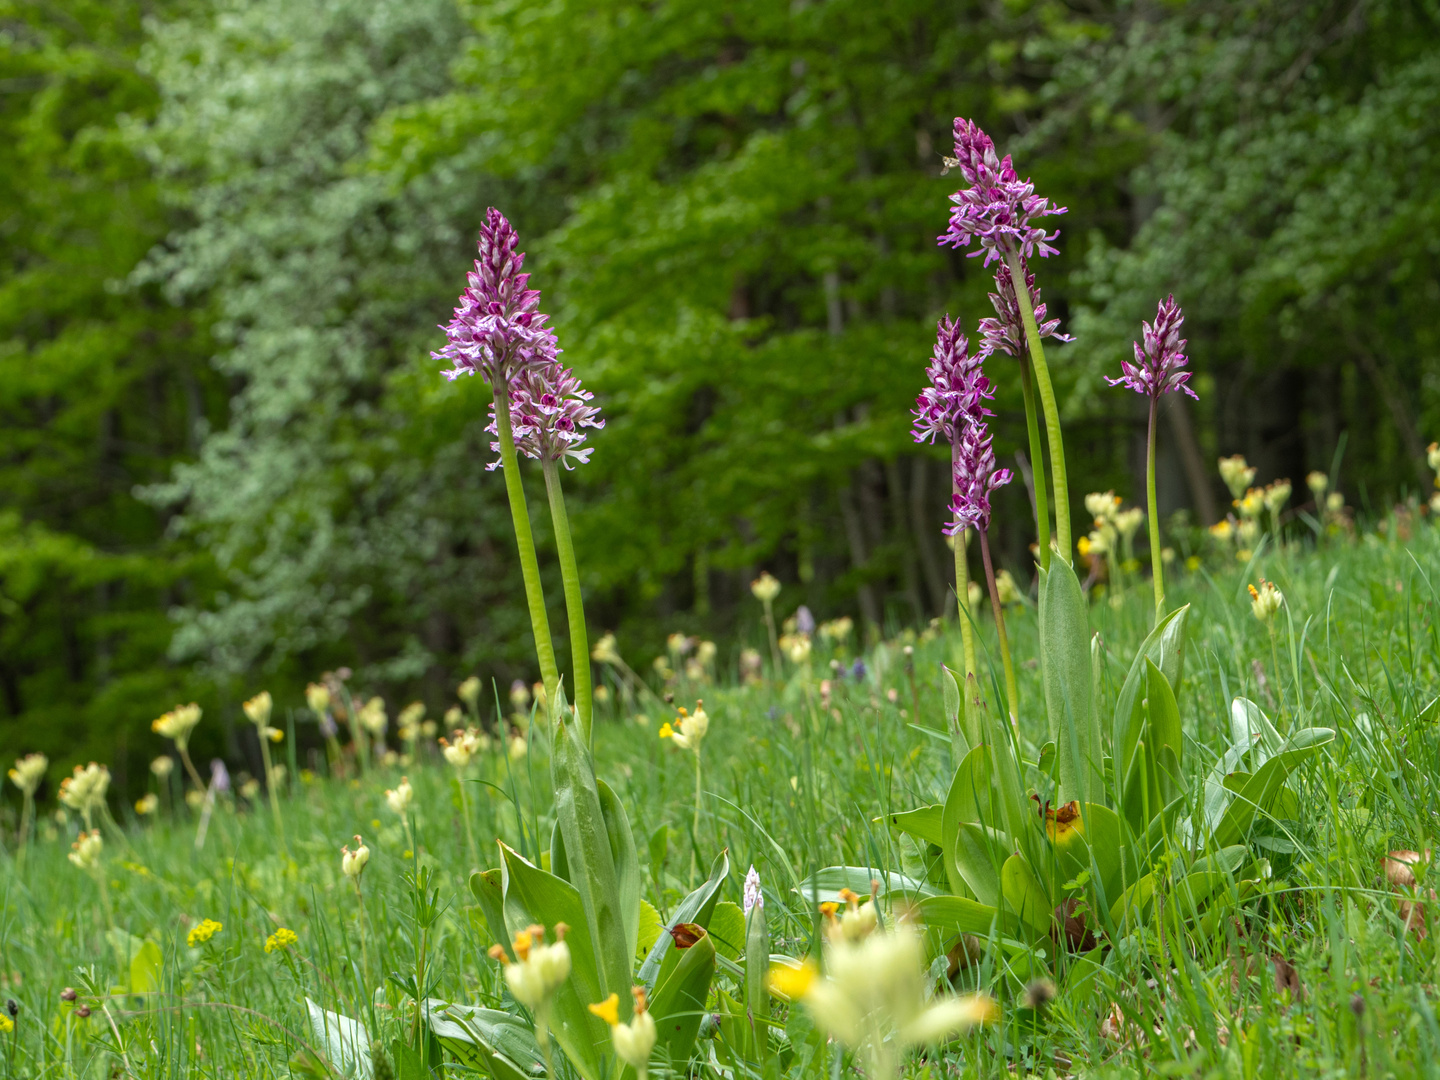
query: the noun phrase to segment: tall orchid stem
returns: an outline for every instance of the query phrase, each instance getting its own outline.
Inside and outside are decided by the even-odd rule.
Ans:
[[[969,583],[967,554],[969,529],[957,533],[954,538],[957,604],[961,633],[966,677],[974,675],[977,669],[976,652],[969,608]]]
[[[1058,408],[1044,355],[1043,347],[1031,303],[1028,286],[1018,253],[1008,251],[1005,256],[1024,324],[1036,382],[1043,408],[1050,454],[1055,500],[1056,533],[1060,555],[1067,564],[1071,563],[1071,529],[1068,496],[1068,481]]]
[[[538,661],[548,701],[556,701],[559,679],[549,627],[527,505],[524,495],[510,419],[510,398],[508,385],[500,382],[493,386],[497,437],[518,550]]]
[[[999,599],[995,575],[988,542],[987,530],[977,530],[988,589],[997,630],[998,643],[1002,661],[1011,726],[1018,746],[1018,688],[1008,640],[1002,605]]]
[[[1031,458],[1031,468],[1037,526],[1037,539],[1039,551],[1039,564],[1042,570],[1048,571],[1050,563],[1050,539],[1049,498],[1038,417],[1034,399],[1033,372],[1030,357],[1023,353],[1019,359],[1022,391]]]
[[[592,688],[591,661],[579,576],[557,462],[548,458],[542,463],[554,529],[567,611],[573,670],[574,703],[583,745],[590,746],[592,719]]]
[[[1164,606],[1163,560],[1161,551],[1156,486],[1156,454],[1158,397],[1150,397],[1147,448],[1147,495],[1149,518],[1149,535],[1155,603],[1155,616],[1157,624],[1163,614]]]

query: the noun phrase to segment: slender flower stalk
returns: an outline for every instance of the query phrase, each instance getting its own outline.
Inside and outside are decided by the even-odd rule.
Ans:
[[[670,739],[677,748],[693,751],[695,758],[695,788],[692,855],[690,870],[691,885],[693,886],[697,868],[698,848],[703,800],[702,769],[702,745],[709,728],[709,718],[703,707],[703,701],[697,701],[693,714],[684,708],[680,708],[678,718],[672,723],[664,723],[658,733],[661,739]]]
[[[1192,373],[1185,369],[1188,359],[1184,351],[1187,342],[1178,335],[1185,318],[1172,294],[1159,304],[1154,323],[1142,323],[1142,342],[1134,342],[1134,363],[1122,360],[1122,376],[1106,379],[1112,386],[1124,385],[1149,398],[1147,449],[1147,492],[1152,570],[1157,624],[1164,611],[1163,561],[1160,537],[1156,490],[1156,452],[1158,401],[1163,394],[1180,390],[1199,400],[1193,390],[1187,385]]]
[[[20,873],[24,872],[29,835],[33,824],[35,813],[34,795],[48,769],[49,759],[42,753],[32,753],[16,760],[15,767],[8,770],[8,776],[22,794],[22,811],[18,839],[18,862]]]
[[[526,369],[512,381],[510,389],[511,427],[516,448],[528,457],[541,460],[554,529],[566,603],[574,673],[575,708],[584,744],[589,745],[593,709],[590,657],[578,568],[558,468],[562,462],[567,470],[573,468],[572,460],[585,464],[594,448],[580,447],[586,437],[584,428],[603,428],[598,408],[589,404],[594,395],[584,389],[572,371],[553,361]],[[499,433],[495,416],[488,430]]]
[[[949,529],[973,528],[979,536],[983,563],[994,617],[1006,686],[1008,710],[1012,728],[1018,737],[1018,690],[1004,618],[988,543],[988,532],[991,516],[990,492],[1012,480],[1010,469],[997,469],[990,438],[983,418],[976,416],[963,433],[957,449],[954,483],[956,491],[951,504],[954,521]]]
[[[1029,349],[1024,317],[1009,266],[1003,263],[997,270],[995,278],[998,291],[989,295],[997,317],[981,319],[979,326],[986,348],[993,352],[1003,352],[1017,359],[1020,369],[1022,391],[1032,467],[1040,567],[1048,571],[1050,563],[1050,536],[1049,503],[1044,456],[1035,401],[1034,368]],[[1039,338],[1049,337],[1068,342],[1074,340],[1072,336],[1058,332],[1059,319],[1046,320],[1046,305],[1041,300],[1034,276],[1021,260],[1031,307]]]
[[[971,257],[983,255],[986,267],[998,260],[1013,281],[1030,281],[1024,262],[1037,254],[1042,258],[1059,252],[1050,244],[1060,233],[1048,234],[1034,219],[1066,213],[1065,208],[1052,205],[1049,199],[1035,194],[1033,182],[1020,180],[1009,155],[999,159],[991,138],[973,122],[957,117],[953,125],[955,157],[946,161],[947,166],[958,168],[968,186],[952,195],[953,207],[948,230],[938,241],[954,247],[968,247],[972,239],[979,242]],[[1018,305],[1046,423],[1055,498],[1056,532],[1062,558],[1069,563],[1071,537],[1067,476],[1058,408],[1041,344],[1042,332],[1029,288],[1010,290]],[[1040,466],[1037,437],[1030,447],[1036,466]],[[1042,566],[1048,566],[1048,545],[1041,543]],[[996,277],[1003,296],[1006,288]]]
[[[525,254],[517,252],[518,235],[503,214],[490,207],[478,240],[479,255],[450,323],[443,326],[448,343],[431,357],[452,362],[453,367],[442,373],[450,380],[479,373],[490,385],[494,396],[494,423],[519,554],[539,666],[549,700],[556,700],[559,681],[527,506],[523,490],[511,421],[510,381],[528,369],[554,360],[558,352],[553,332],[544,326],[548,316],[538,311],[539,292],[528,288],[529,275],[521,272]]]
[[[283,820],[278,791],[278,775],[272,760],[270,743],[278,740],[281,735],[280,730],[268,726],[273,706],[272,696],[267,690],[243,703],[242,710],[256,727],[266,777],[265,784],[279,842],[282,853],[287,853]]]
[[[773,603],[781,588],[781,583],[767,571],[762,571],[761,575],[751,583],[751,592],[762,604],[772,659],[774,676],[778,681],[782,676],[782,664],[773,611]]]

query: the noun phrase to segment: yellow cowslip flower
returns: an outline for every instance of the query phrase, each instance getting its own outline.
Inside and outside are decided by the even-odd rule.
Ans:
[[[1250,488],[1235,503],[1243,519],[1248,520],[1257,519],[1265,507],[1265,494],[1262,489]]]
[[[401,782],[396,789],[386,789],[385,797],[390,810],[403,817],[406,813],[413,800],[413,788],[406,776],[402,776]]]
[[[377,696],[369,699],[358,711],[356,717],[360,725],[373,736],[378,738],[383,735],[388,726],[388,717],[383,699]]]
[[[1223,480],[1235,499],[1239,499],[1255,478],[1255,468],[1249,467],[1243,455],[1237,455],[1219,459],[1218,468]]]
[[[766,570],[751,583],[751,590],[753,595],[764,604],[769,604],[777,597],[781,589],[781,583]]]
[[[1272,516],[1277,517],[1292,494],[1292,486],[1289,480],[1277,480],[1263,489],[1262,496],[1266,508]]]
[[[895,1075],[902,1054],[909,1046],[933,1042],[952,1033],[996,1021],[1000,1009],[987,995],[945,996],[927,1000],[923,942],[918,933],[903,923],[889,930],[873,932],[853,941],[841,933],[826,937],[824,976],[819,975],[813,962],[807,960],[797,965],[774,964],[767,981],[771,992],[792,1002],[802,1001],[821,1029],[840,1042],[865,1055],[869,1078],[888,1080]]]
[[[612,633],[606,633],[599,640],[592,649],[592,657],[596,662],[618,665],[623,661],[618,651],[616,636]]]
[[[98,829],[92,829],[87,832],[83,830],[72,844],[72,849],[67,858],[77,867],[88,872],[92,872],[98,869],[103,848],[103,840]]]
[[[1078,545],[1081,555],[1091,557],[1104,556],[1110,552],[1111,546],[1105,532],[1101,530],[1096,530],[1089,533],[1087,537],[1082,537]]]
[[[478,677],[473,675],[462,681],[457,690],[457,696],[470,708],[475,708],[481,688],[481,683]]]
[[[248,719],[263,731],[266,729],[273,707],[272,697],[268,691],[263,691],[243,703],[242,709]]]
[[[309,683],[306,688],[306,701],[309,708],[318,716],[323,716],[330,706],[331,696],[328,687],[321,683]]]
[[[419,735],[419,727],[425,716],[426,708],[423,702],[415,701],[406,706],[399,714],[397,718],[397,725],[402,738],[410,741]]]
[[[1084,504],[1089,515],[1098,521],[1113,520],[1119,512],[1122,500],[1111,490],[1103,493],[1090,493],[1085,496]]]
[[[342,871],[345,876],[357,882],[368,862],[370,851],[359,835],[354,835],[356,850],[352,852],[348,845],[342,846]]]
[[[1432,442],[1427,448],[1427,462],[1432,471],[1440,473],[1440,443]]]
[[[616,1055],[622,1063],[636,1070],[638,1076],[642,1078],[646,1075],[650,1056],[657,1038],[657,1028],[653,1017],[648,1011],[644,987],[631,987],[635,1005],[630,1023],[620,1023],[618,1016],[619,993],[613,992],[603,1002],[588,1004],[588,1010],[609,1025]]]
[[[161,755],[153,760],[150,765],[150,770],[159,780],[166,780],[174,770],[174,759],[168,755]]]
[[[812,648],[811,640],[808,634],[798,632],[784,635],[779,640],[780,648],[784,651],[794,665],[802,665],[809,659]]]
[[[1144,520],[1145,512],[1137,506],[1121,511],[1114,516],[1114,524],[1122,539],[1129,543]]]
[[[475,756],[489,747],[489,738],[476,728],[455,729],[453,741],[442,738],[440,743],[445,761],[458,769],[467,767]]]
[[[1270,582],[1262,578],[1259,590],[1253,585],[1247,586],[1252,602],[1252,612],[1259,621],[1268,624],[1282,605],[1284,600],[1283,594]]]
[[[282,927],[267,937],[264,948],[267,954],[278,951],[285,952],[289,947],[298,943],[298,937],[292,930]]]
[[[223,930],[223,924],[210,918],[205,918],[188,932],[186,940],[188,946],[194,948],[209,941],[217,933]]]
[[[692,714],[682,707],[678,717],[673,723],[664,723],[659,732],[659,738],[670,738],[676,746],[683,750],[692,750],[698,754],[703,740],[708,731],[709,718],[703,707],[703,701],[697,701],[695,710]]]
[[[507,985],[516,1001],[538,1014],[546,1011],[553,994],[568,979],[571,969],[571,956],[564,939],[569,927],[563,923],[558,923],[552,928],[556,941],[548,946],[544,941],[544,926],[534,925],[515,933],[511,947],[517,961],[505,965],[504,974]],[[497,944],[489,951],[493,959],[506,960],[505,950]]]
[[[1325,507],[1327,512],[1333,514],[1338,514],[1344,509],[1345,503],[1343,494],[1339,492],[1331,492],[1326,496]]]
[[[1232,519],[1226,518],[1210,526],[1208,530],[1211,536],[1222,543],[1228,543],[1235,537],[1236,529]]]
[[[847,616],[843,616],[822,624],[818,629],[819,635],[827,641],[842,643],[848,639],[854,628],[853,620]]]
[[[159,798],[155,793],[151,792],[143,796],[135,802],[134,806],[137,813],[143,816],[154,814],[159,810]]]
[[[174,741],[179,747],[184,748],[188,745],[188,739],[201,718],[202,710],[198,704],[192,703],[188,705],[178,705],[152,722],[152,731]]]
[[[254,802],[261,791],[261,785],[259,780],[253,777],[244,781],[239,788],[239,792],[242,797],[249,801]]]
[[[87,815],[104,804],[110,781],[108,767],[91,762],[86,766],[75,766],[72,776],[63,779],[59,789],[58,797],[65,806]]]
[[[1307,486],[1318,503],[1328,486],[1328,475],[1317,470],[1307,474],[1306,479]]]
[[[509,739],[507,749],[508,758],[512,762],[517,762],[523,759],[528,753],[528,743],[524,735],[516,734]]]
[[[48,768],[49,760],[43,753],[30,753],[16,760],[15,767],[8,770],[8,776],[25,797],[33,797]]]

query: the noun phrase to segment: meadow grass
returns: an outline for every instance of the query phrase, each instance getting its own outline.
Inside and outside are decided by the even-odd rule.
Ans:
[[[1068,980],[1064,956],[1042,957],[1059,990],[1042,1008],[987,957],[958,968],[956,987],[988,989],[1003,1006],[998,1024],[907,1061],[908,1073],[1254,1076],[1419,1076],[1440,1073],[1440,1026],[1435,1019],[1436,943],[1417,926],[1406,932],[1380,862],[1390,849],[1428,850],[1436,813],[1440,532],[1422,524],[1404,541],[1394,518],[1386,535],[1260,552],[1249,565],[1221,559],[1169,577],[1169,603],[1193,605],[1179,701],[1186,741],[1185,773],[1200,776],[1224,749],[1231,699],[1252,698],[1280,728],[1333,727],[1339,737],[1293,776],[1299,814],[1255,826],[1273,873],[1262,891],[1206,938],[1142,929],[1107,949],[1101,972],[1089,981]],[[0,1063],[13,1077],[205,1077],[327,1075],[306,1002],[358,1020],[383,1048],[413,1023],[399,984],[417,970],[416,867],[430,868],[443,912],[423,943],[431,996],[515,1010],[488,950],[493,940],[466,884],[473,866],[456,775],[431,744],[407,765],[372,770],[362,781],[301,774],[283,798],[284,844],[266,804],[222,800],[197,852],[195,816],[183,807],[106,832],[102,874],[91,877],[66,860],[76,828],[45,813],[22,870],[9,834],[3,866],[0,979],[19,1008],[14,1030],[0,1037]],[[674,712],[648,696],[625,709],[612,671],[608,702],[596,704],[595,766],[627,806],[642,862],[645,895],[663,920],[723,848],[733,863],[723,897],[738,904],[745,867],[759,870],[775,953],[811,953],[818,919],[800,885],[816,869],[841,864],[901,871],[908,857],[885,815],[943,799],[953,770],[942,718],[941,663],[961,664],[954,622],[922,632],[903,631],[865,653],[865,677],[837,677],[829,661],[856,659],[818,644],[807,663],[761,683],[672,684],[675,706],[703,697],[712,724],[704,745],[699,829],[694,828],[695,759],[657,736]],[[523,757],[492,749],[469,771],[465,798],[483,864],[494,866],[497,838],[539,863],[554,825],[541,724],[532,725]],[[1103,699],[1109,707],[1154,613],[1148,583],[1137,577],[1118,599],[1096,597],[1090,615],[1106,646]],[[1022,733],[1032,759],[1043,738],[1035,611],[1027,603],[1008,617],[1020,688]],[[835,1077],[850,1064],[815,1034],[802,1010],[782,1011],[788,1054],[771,1058],[768,1072]],[[1246,584],[1270,578],[1287,598],[1271,632],[1251,615]],[[357,889],[341,872],[340,846],[360,834],[372,853]],[[992,623],[980,616],[981,665],[995,702],[999,679]],[[416,789],[411,821],[401,821],[383,798],[405,772]],[[121,969],[140,938],[157,944],[159,962],[150,977]],[[738,983],[741,948],[718,931],[722,987]],[[705,1030],[691,1071],[723,1073]],[[222,924],[207,942],[186,943],[203,918]],[[127,995],[131,977],[159,979],[154,993]],[[281,927],[294,933],[293,945],[264,947]],[[392,1067],[377,1053],[375,1076]]]

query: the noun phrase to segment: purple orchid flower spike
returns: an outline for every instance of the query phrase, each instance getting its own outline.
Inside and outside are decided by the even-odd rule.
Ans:
[[[1154,324],[1142,322],[1142,342],[1134,343],[1135,362],[1122,361],[1122,377],[1106,379],[1112,385],[1124,385],[1154,400],[1166,393],[1182,390],[1197,401],[1199,396],[1187,385],[1192,373],[1184,368],[1189,361],[1184,351],[1187,341],[1178,336],[1184,321],[1183,313],[1172,294],[1159,304]]]
[[[570,469],[572,460],[587,464],[593,447],[581,447],[586,438],[585,428],[604,428],[604,419],[598,419],[600,409],[590,404],[594,394],[584,388],[571,370],[554,361],[529,368],[510,381],[511,426],[516,448],[528,458],[560,462]],[[493,401],[487,432],[498,437]],[[491,470],[500,467],[498,459],[486,467]],[[491,449],[499,452],[499,442],[492,442]]]
[[[927,373],[930,383],[917,398],[911,435],[916,442],[934,442],[938,436],[952,446],[956,445],[963,429],[971,420],[993,415],[982,403],[994,397],[989,380],[983,373],[982,365],[986,352],[970,355],[968,340],[958,325],[947,316],[937,324],[937,339]]]
[[[553,361],[559,352],[554,333],[544,326],[548,316],[538,311],[540,292],[528,288],[529,275],[521,272],[525,255],[516,251],[519,236],[504,215],[492,207],[487,210],[485,224],[480,228],[478,256],[450,323],[443,326],[448,343],[431,357],[454,365],[442,373],[452,381],[460,376],[479,373],[493,387],[516,377],[528,368]]]
[[[990,496],[995,489],[1009,483],[1013,477],[1011,470],[997,467],[991,437],[983,420],[977,419],[966,427],[955,449],[954,460],[954,492],[950,506],[953,518],[943,531],[949,536],[966,529],[973,529],[982,534],[988,531],[992,512]]]
[[[1134,343],[1134,363],[1122,360],[1122,376],[1106,380],[1113,386],[1124,385],[1149,399],[1146,481],[1156,625],[1164,614],[1163,562],[1156,490],[1156,451],[1158,404],[1164,394],[1181,390],[1198,401],[1198,395],[1187,385],[1192,373],[1186,369],[1188,358],[1184,351],[1187,341],[1179,336],[1184,320],[1183,312],[1171,294],[1158,305],[1154,323],[1142,323],[1142,341]]]
[[[1017,358],[1022,356],[1026,346],[1023,320],[1010,269],[1002,263],[996,272],[995,279],[999,292],[988,294],[997,317],[980,319],[979,326],[986,351],[1000,351]],[[1058,332],[1060,319],[1046,319],[1047,308],[1040,298],[1040,290],[1035,284],[1035,277],[1022,260],[1034,318],[1041,338],[1052,337],[1058,341],[1071,342],[1074,336]]]
[[[970,253],[971,257],[984,254],[985,266],[1014,252],[1025,258],[1045,257],[1059,252],[1050,244],[1060,233],[1047,234],[1043,227],[1031,223],[1033,219],[1065,213],[1067,208],[1053,206],[1048,198],[1036,195],[1031,180],[1020,181],[1009,156],[998,158],[992,139],[973,122],[957,117],[953,127],[955,158],[946,160],[947,167],[958,168],[968,186],[950,197],[954,204],[947,232],[937,239],[940,245],[969,246],[971,239],[978,239],[978,249]]]

